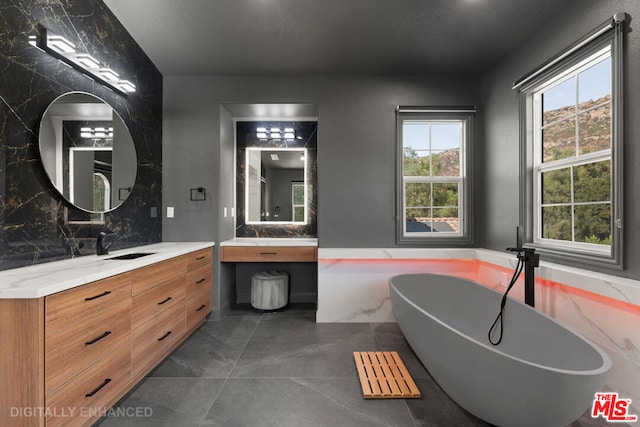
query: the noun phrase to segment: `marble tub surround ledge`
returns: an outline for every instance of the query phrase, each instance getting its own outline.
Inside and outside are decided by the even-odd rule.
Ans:
[[[539,266],[535,271],[536,280],[545,280],[561,284],[576,289],[637,306],[640,311],[640,281],[572,267],[541,261]],[[514,269],[518,261],[513,254],[483,249],[476,249],[475,259],[508,269]]]
[[[318,252],[320,281],[323,275],[334,275],[332,268],[343,269],[350,265],[351,274],[359,271],[370,272],[370,266],[382,261],[381,265],[374,268],[386,277],[390,274],[412,273],[415,268],[420,272],[440,272],[447,274],[462,276],[499,290],[506,288],[505,273],[510,277],[517,263],[517,259],[513,253],[495,251],[479,248],[470,248],[466,249],[452,248],[433,249],[429,248],[319,248]],[[538,282],[548,281],[570,288],[635,306],[640,311],[640,281],[542,261],[535,271],[535,277]],[[486,266],[470,272],[467,268],[453,267],[456,261],[465,260]],[[518,296],[522,286],[516,286],[512,295]],[[536,299],[540,298],[543,294],[538,293]],[[415,262],[415,266],[411,267],[411,261]],[[395,261],[399,267],[392,266]],[[388,286],[385,280],[383,287]]]
[[[22,299],[39,298],[139,268],[202,249],[213,247],[215,242],[163,242],[113,251],[106,255],[91,255],[12,269],[0,271],[0,299]],[[143,253],[152,254],[134,259],[116,260],[110,258],[131,253]]]

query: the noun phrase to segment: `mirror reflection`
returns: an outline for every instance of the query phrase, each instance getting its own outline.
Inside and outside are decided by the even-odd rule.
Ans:
[[[308,201],[310,194],[306,181],[307,171],[307,152],[305,148],[246,147],[245,181],[246,185],[245,193],[246,219],[247,224],[268,222],[272,223],[307,224]]]
[[[137,166],[135,147],[129,131],[120,116],[108,104],[98,97],[83,92],[72,92],[60,96],[49,105],[40,123],[39,147],[42,163],[51,182],[60,194],[69,202],[79,209],[94,213],[103,213],[114,209],[121,205],[130,193],[136,178]]]

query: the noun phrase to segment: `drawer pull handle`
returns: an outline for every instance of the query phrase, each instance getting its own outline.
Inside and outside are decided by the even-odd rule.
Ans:
[[[86,342],[85,341],[85,345],[91,345],[110,335],[113,332],[109,331],[105,331],[103,334],[90,341]]]
[[[206,307],[206,305],[204,304],[202,305],[197,309],[196,310],[196,311],[200,311]]]
[[[196,282],[196,284],[200,284],[206,281],[206,279],[204,278],[201,279]]]
[[[206,256],[199,256],[201,257],[197,257],[196,260],[199,261],[206,258]]]
[[[158,341],[162,341],[168,337],[172,332],[173,331],[169,331],[165,333],[162,337],[158,338]]]
[[[85,298],[85,301],[89,301],[94,300],[107,295],[111,294],[111,291],[106,291],[101,294],[90,297]]]
[[[261,255],[277,255],[277,252],[260,252]]]
[[[171,300],[172,300],[172,297],[167,297],[166,299],[162,301],[157,303],[158,305],[162,305],[166,303]]]
[[[111,378],[107,378],[103,383],[91,392],[85,395],[85,397],[92,397],[113,380],[109,379]]]

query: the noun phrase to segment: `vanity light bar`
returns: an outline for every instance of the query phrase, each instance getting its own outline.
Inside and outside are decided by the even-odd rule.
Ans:
[[[109,68],[101,68],[99,71],[100,76],[104,77],[106,79],[111,82],[117,82],[119,79],[119,75],[115,72]]]
[[[256,130],[256,137],[261,140],[267,140],[270,138],[276,140],[292,140],[296,139],[295,132],[294,128],[285,128],[284,130],[275,127],[268,129],[264,127],[257,127]]]
[[[101,68],[100,67],[100,63],[96,59],[91,56],[87,54],[77,54],[76,57],[77,61],[82,65],[83,65],[88,68],[95,69]]]
[[[47,45],[57,52],[63,54],[74,54],[76,49],[75,45],[70,42],[63,37],[51,34],[47,39]]]
[[[120,80],[119,83],[118,83],[122,90],[123,90],[128,93],[137,91],[136,90],[136,88],[134,84],[129,81],[125,80]]]
[[[136,87],[131,81],[121,79],[116,72],[102,64],[96,59],[89,54],[76,52],[76,47],[74,44],[63,37],[50,32],[45,26],[38,25],[39,34],[35,36],[29,36],[29,44],[38,48],[96,80],[104,84],[104,85],[125,95],[136,91]]]
[[[81,134],[79,135],[83,138],[92,139],[98,139],[102,138],[111,139],[113,138],[113,127],[108,128],[100,127],[95,128],[85,127],[80,128]]]

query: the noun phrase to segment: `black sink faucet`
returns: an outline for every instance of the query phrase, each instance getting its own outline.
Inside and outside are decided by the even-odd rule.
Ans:
[[[106,232],[102,231],[98,234],[96,246],[96,251],[97,255],[104,255],[108,254],[108,250],[111,246],[113,242],[105,243],[105,239],[108,235]]]

